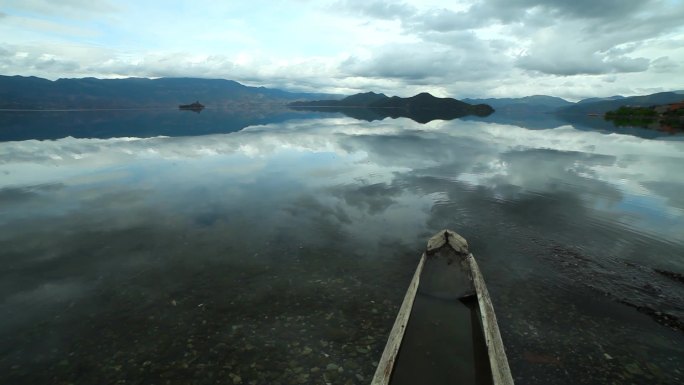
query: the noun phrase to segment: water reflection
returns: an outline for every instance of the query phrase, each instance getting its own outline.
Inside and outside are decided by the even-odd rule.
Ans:
[[[252,127],[230,134],[161,138],[31,140],[0,143],[0,294],[2,351],[0,357],[3,382],[115,382],[121,380],[188,382],[203,380],[250,383],[368,383],[426,238],[445,226],[463,233],[478,257],[495,303],[515,377],[522,383],[602,383],[617,381],[676,383],[684,346],[681,334],[629,306],[648,307],[682,320],[682,285],[652,269],[683,272],[684,216],[682,202],[684,143],[581,131],[567,126],[547,131],[469,121],[435,121],[422,126],[407,119],[362,122],[346,118],[289,121]]]
[[[356,119],[370,122],[390,118],[394,119],[401,118],[407,118],[419,123],[428,123],[435,120],[451,120],[466,117],[471,115],[476,116],[487,116],[491,113],[490,111],[473,114],[472,112],[449,109],[411,109],[397,108],[375,107],[337,107],[297,106],[290,106],[291,110],[325,113],[336,113]]]
[[[35,139],[40,140],[50,140],[68,137],[83,138],[97,138],[177,136],[193,136],[235,132],[249,126],[273,123],[293,119],[314,118],[320,114],[308,112],[298,112],[284,108],[278,109],[271,106],[250,105],[236,107],[232,109],[204,109],[202,114],[195,113],[191,110],[165,109],[95,110],[29,111],[0,111],[0,141],[15,141]]]

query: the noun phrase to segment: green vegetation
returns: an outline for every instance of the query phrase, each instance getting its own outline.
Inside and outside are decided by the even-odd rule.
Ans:
[[[646,127],[656,122],[659,116],[654,108],[644,107],[629,107],[623,106],[614,111],[610,111],[605,114],[605,119],[613,122],[617,126],[631,126]]]
[[[575,115],[586,115],[592,113],[602,114],[619,109],[622,106],[654,106],[663,105],[680,102],[684,97],[683,95],[675,92],[663,92],[647,95],[627,97],[594,98],[586,99],[575,104],[565,107],[560,107],[555,113],[562,116]]]
[[[639,127],[669,131],[684,131],[684,108],[674,109],[669,108],[665,105],[663,106],[639,107],[632,107],[622,106],[616,110],[607,112],[604,117],[607,121],[612,121],[615,126],[620,127]]]

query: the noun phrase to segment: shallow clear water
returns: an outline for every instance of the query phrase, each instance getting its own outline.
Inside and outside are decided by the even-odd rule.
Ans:
[[[684,379],[684,335],[675,327],[684,317],[684,284],[655,270],[684,273],[684,143],[680,135],[649,139],[562,127],[544,130],[474,121],[436,121],[423,125],[404,119],[363,122],[335,115],[328,117],[286,114],[235,125],[217,111],[205,111],[199,115],[170,111],[140,118],[124,113],[79,119],[75,113],[2,117],[15,131],[54,124],[60,137],[69,135],[69,120],[108,130],[98,139],[68,137],[49,141],[23,140],[0,142],[0,358],[0,383],[241,383],[270,384],[369,383],[397,311],[427,238],[444,227],[466,236],[488,282],[515,380],[521,384],[681,383]],[[136,138],[135,132],[187,135],[196,126],[212,135]],[[119,126],[127,138],[112,138]]]

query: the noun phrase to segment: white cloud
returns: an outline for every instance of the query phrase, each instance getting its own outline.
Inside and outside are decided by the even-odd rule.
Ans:
[[[48,15],[56,15],[62,17],[91,17],[95,14],[114,12],[121,11],[120,7],[113,2],[106,0],[62,0],[58,1],[42,0],[4,0],[3,6],[10,9],[39,14]]]
[[[181,2],[90,2],[75,0],[52,4],[44,0],[10,2],[4,7],[0,33],[7,38],[0,45],[0,72],[9,75],[17,74],[56,78],[60,77],[185,76],[227,78],[243,82],[303,91],[354,92],[371,90],[404,95],[410,90],[430,90],[454,97],[477,96],[549,94],[565,97],[603,96],[646,89],[684,89],[679,63],[684,63],[683,30],[684,6],[681,0],[619,1],[568,1],[503,0],[443,2],[439,1],[331,1],[323,3],[297,1],[205,4],[200,10]],[[612,75],[608,83],[602,74]]]

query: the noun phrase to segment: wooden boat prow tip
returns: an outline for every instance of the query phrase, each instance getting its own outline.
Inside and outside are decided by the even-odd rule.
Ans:
[[[475,384],[514,385],[490,296],[474,256],[469,252],[467,240],[451,230],[442,230],[429,239],[426,250],[422,255],[401,306],[371,384],[375,385],[423,383],[432,385],[443,384]]]
[[[451,230],[445,229],[447,230],[440,231],[428,240],[426,251],[429,255],[448,244],[452,249],[458,253],[466,256],[469,254],[467,241],[463,237]]]

